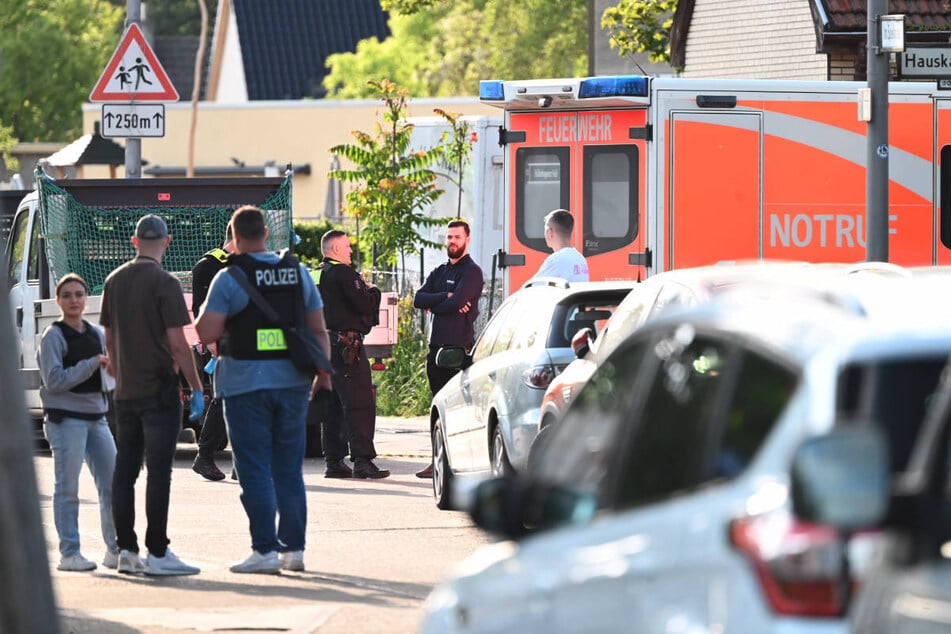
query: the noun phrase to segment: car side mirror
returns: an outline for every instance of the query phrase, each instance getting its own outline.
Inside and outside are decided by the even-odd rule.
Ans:
[[[435,360],[437,367],[455,369],[463,369],[471,365],[471,358],[463,347],[456,346],[446,346],[438,349]]]
[[[589,352],[591,345],[595,338],[595,334],[593,329],[589,327],[585,327],[576,332],[571,339],[570,346],[576,357],[580,359],[584,357]]]
[[[825,435],[809,439],[801,445],[794,456],[791,473],[791,493],[793,509],[798,516],[808,521],[830,525],[847,532],[874,526],[884,520],[889,506],[891,477],[889,453],[886,438],[881,430],[871,425],[840,427]]]
[[[509,539],[517,540],[533,532],[572,524],[587,523],[594,515],[597,505],[594,497],[566,487],[546,485],[516,475],[482,481],[476,488],[469,512],[476,525],[490,533]]]

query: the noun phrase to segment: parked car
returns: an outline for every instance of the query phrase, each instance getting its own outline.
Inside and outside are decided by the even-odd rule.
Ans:
[[[459,348],[441,349],[436,362],[445,367],[463,368],[433,398],[430,417],[434,465],[433,490],[437,507],[445,509],[451,506],[453,478],[459,472],[503,474],[524,468],[530,446],[537,431],[538,410],[545,387],[575,357],[569,346],[572,335],[583,327],[600,327],[632,287],[633,282],[607,282],[569,283],[563,281],[547,280],[527,284],[503,302],[478,337],[470,356]]]
[[[828,434],[804,442],[794,458],[791,477],[793,507],[796,514],[806,520],[836,527],[842,537],[842,551],[847,551],[854,533],[871,530],[885,530],[887,534],[879,566],[870,571],[849,613],[850,631],[856,634],[945,634],[951,631],[951,365],[944,367],[941,387],[927,398],[925,418],[917,415],[892,418],[900,425],[883,425],[871,420],[850,420]],[[844,565],[840,572],[842,591],[848,595],[853,587],[845,582],[849,574]]]
[[[532,633],[694,632],[839,634],[846,630],[840,591],[840,542],[835,527],[796,520],[789,501],[789,467],[796,447],[805,439],[828,432],[838,420],[860,417],[897,428],[908,419],[921,418],[951,350],[951,307],[936,284],[926,288],[906,280],[865,278],[839,293],[736,291],[684,311],[669,311],[631,334],[601,363],[545,444],[536,469],[479,484],[471,512],[474,522],[506,540],[480,548],[429,595],[420,631],[426,634],[509,632]],[[860,580],[875,558],[882,535],[874,532],[854,536],[847,555],[854,583]]]
[[[867,273],[874,270],[869,265],[831,264],[819,265],[799,262],[751,261],[675,270],[657,274],[636,285],[618,307],[599,333],[583,328],[572,339],[571,346],[577,357],[550,383],[543,396],[535,445],[539,446],[544,443],[552,425],[558,421],[601,361],[634,331],[666,309],[689,307],[708,301],[724,292],[734,290],[739,286],[760,286],[775,290],[779,286],[811,289],[816,293],[843,284],[842,276],[859,271]],[[903,268],[885,264],[898,275],[904,275]]]

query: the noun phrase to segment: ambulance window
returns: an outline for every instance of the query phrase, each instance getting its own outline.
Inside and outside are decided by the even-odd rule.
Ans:
[[[940,231],[940,235],[941,243],[947,248],[951,248],[951,145],[947,145],[941,148],[940,155]]]
[[[584,148],[584,192],[583,255],[588,256],[623,248],[633,241],[638,231],[638,191],[639,155],[638,148],[632,144],[611,146],[589,146]]]
[[[548,251],[544,237],[544,216],[552,210],[562,208],[570,209],[570,173],[569,166],[570,152],[568,147],[550,148],[531,148],[527,147],[516,150],[516,199],[515,220],[516,234],[519,242],[529,248],[539,251]]]

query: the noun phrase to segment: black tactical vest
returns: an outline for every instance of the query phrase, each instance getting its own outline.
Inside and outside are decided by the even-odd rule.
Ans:
[[[102,342],[93,326],[84,321],[85,328],[84,332],[77,331],[60,320],[52,323],[59,328],[67,343],[67,351],[63,361],[63,368],[75,366],[79,362],[102,353]],[[87,379],[69,390],[75,393],[85,393],[102,392],[101,372],[95,372]]]
[[[251,283],[279,315],[280,323],[290,326],[296,325],[298,314],[303,312],[303,292],[300,266],[296,258],[288,252],[278,263],[268,264],[246,254],[229,256],[229,265],[240,268]],[[227,319],[219,344],[219,354],[238,359],[255,360],[288,359],[289,355],[280,324],[269,322],[254,302],[249,299],[247,306],[237,314]]]

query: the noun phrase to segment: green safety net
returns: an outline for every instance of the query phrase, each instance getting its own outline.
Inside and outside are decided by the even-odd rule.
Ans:
[[[114,269],[136,256],[131,240],[137,222],[144,215],[155,214],[163,218],[167,224],[172,241],[162,261],[163,267],[179,279],[185,292],[191,292],[191,269],[206,252],[222,245],[228,223],[236,207],[193,206],[187,207],[88,207],[81,204],[71,195],[38,170],[37,175],[41,227],[51,274],[54,281],[70,272],[79,274],[88,282],[92,294],[101,293],[106,278]],[[292,175],[288,174],[276,192],[266,200],[254,204],[263,210],[269,230],[268,248],[277,251],[290,245],[293,233],[292,220]]]

